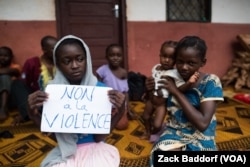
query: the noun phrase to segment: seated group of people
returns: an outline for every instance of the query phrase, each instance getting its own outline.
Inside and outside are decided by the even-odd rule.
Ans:
[[[195,150],[197,151],[216,150],[215,135],[216,122],[215,113],[217,102],[223,101],[223,93],[220,79],[215,75],[201,72],[200,68],[206,64],[206,53],[207,47],[204,40],[196,36],[186,36],[179,41],[176,45],[171,43],[163,44],[169,47],[162,47],[160,53],[160,64],[155,67],[153,71],[154,75],[147,78],[145,83],[147,90],[147,99],[145,111],[142,117],[145,122],[146,131],[144,137],[148,139],[150,135],[161,130],[159,137],[155,140],[150,157],[150,166],[153,166],[153,153],[157,150]],[[96,76],[92,71],[91,55],[87,45],[81,38],[71,35],[67,35],[62,38],[51,47],[52,63],[54,62],[56,70],[47,71],[54,75],[46,84],[83,85],[98,86],[104,83],[105,85],[114,88],[106,93],[112,106],[111,125],[111,132],[114,128],[121,129],[126,129],[128,125],[128,116],[130,111],[128,105],[129,99],[127,93],[128,89],[126,81],[127,73],[120,65],[123,58],[122,50],[119,45],[111,45],[107,47],[106,54],[108,64],[101,67],[96,71]],[[104,142],[105,138],[108,134],[94,134],[90,132],[89,134],[67,133],[59,133],[55,132],[55,134],[58,144],[45,158],[41,164],[42,167],[49,166],[113,166],[118,167],[120,163],[120,156],[117,148]],[[34,120],[39,126],[41,122],[41,108],[43,104],[50,96],[40,88],[41,84],[39,84],[39,89],[31,91],[28,95],[27,100],[28,113],[30,119]],[[172,69],[175,63],[176,70],[170,72],[162,73],[159,71]],[[164,121],[166,111],[168,115],[168,120]],[[45,80],[45,77],[38,75],[41,80]],[[172,49],[170,53],[168,49]],[[116,81],[118,77],[119,82]]]
[[[8,110],[17,109],[20,114],[13,119],[12,125],[17,125],[25,121],[29,120],[28,111],[28,95],[33,92],[37,90],[42,89],[43,90],[49,80],[53,78],[55,70],[54,71],[53,54],[53,49],[57,41],[57,38],[49,35],[41,38],[41,48],[43,52],[41,56],[35,56],[28,59],[24,63],[23,67],[13,62],[14,56],[12,49],[10,47],[4,46],[0,48],[0,57],[1,61],[0,68],[0,96],[1,100],[0,121],[5,121],[8,117]]]

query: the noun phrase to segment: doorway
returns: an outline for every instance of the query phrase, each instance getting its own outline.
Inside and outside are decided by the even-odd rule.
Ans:
[[[124,51],[124,58],[123,67],[127,69],[127,60],[128,62],[127,54],[126,21],[126,0],[56,0],[56,11],[57,27],[58,37],[60,38],[65,35],[71,34],[82,38],[89,47],[92,56],[93,72],[95,73],[96,69],[100,66],[107,63],[105,57],[105,50],[108,45],[112,43],[118,43],[123,47]]]

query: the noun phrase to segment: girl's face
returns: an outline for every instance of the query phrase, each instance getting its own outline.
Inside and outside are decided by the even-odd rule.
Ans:
[[[198,51],[195,49],[190,47],[188,48],[182,48],[177,55],[176,60],[176,67],[179,73],[186,82],[196,71],[199,71],[199,68],[205,65],[205,60],[202,60],[200,56],[199,55],[199,51]]]
[[[164,47],[161,52],[160,55],[160,63],[163,69],[164,70],[168,70],[173,68],[174,66],[174,59],[173,59],[175,48],[171,47]]]
[[[123,59],[123,55],[122,50],[120,47],[113,47],[111,48],[110,48],[106,56],[107,60],[108,61],[110,66],[113,67],[119,67],[121,64]]]
[[[77,44],[68,44],[61,46],[58,51],[57,62],[58,67],[62,72],[71,84],[78,85],[82,82],[81,81],[85,74],[86,70],[86,55],[82,47],[83,46],[81,46]]]
[[[0,66],[2,67],[6,67],[10,65],[11,63],[11,55],[9,55],[8,51],[4,49],[0,49]]]

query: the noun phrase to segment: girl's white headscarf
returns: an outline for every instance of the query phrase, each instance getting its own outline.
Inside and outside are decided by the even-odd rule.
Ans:
[[[92,66],[92,64],[90,52],[88,47],[83,40],[75,36],[71,35],[67,35],[60,39],[56,44],[53,51],[53,60],[56,67],[56,71],[55,76],[53,80],[48,83],[51,84],[70,84],[69,82],[58,68],[57,64],[56,63],[56,58],[55,54],[58,47],[64,40],[69,39],[75,39],[81,42],[84,47],[84,48],[86,52],[87,63],[86,64],[86,70],[85,74],[82,79],[81,84],[82,85],[84,85],[95,86],[97,82],[97,78],[93,75]]]
[[[76,143],[78,139],[78,135],[71,133],[55,133],[57,140],[58,145],[53,149],[52,150],[41,163],[41,167],[46,167],[55,164],[67,161],[67,158],[72,156],[75,154],[77,147]],[[56,67],[56,72],[55,77],[51,82],[50,80],[49,84],[66,84],[66,85],[70,84],[61,71],[57,67],[55,54],[58,47],[61,43],[63,41],[67,39],[74,39],[78,40],[83,44],[84,48],[85,48],[87,61],[86,66],[86,72],[82,79],[81,84],[82,85],[96,86],[97,82],[97,78],[93,75],[92,69],[92,65],[90,52],[88,47],[84,42],[83,40],[75,36],[71,35],[67,35],[57,42],[53,51],[53,57],[54,63]]]

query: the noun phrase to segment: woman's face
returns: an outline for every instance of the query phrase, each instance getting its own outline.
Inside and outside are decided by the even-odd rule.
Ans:
[[[62,72],[71,84],[78,85],[82,82],[81,81],[85,74],[86,70],[86,55],[83,49],[80,45],[76,44],[67,44],[60,47],[57,53],[57,65],[58,67]]]
[[[205,64],[205,60],[204,62],[199,55],[199,51],[198,51],[195,49],[190,47],[188,48],[182,48],[179,52],[176,57],[176,67],[179,73],[186,82],[196,71],[199,71],[199,68],[203,66]]]

